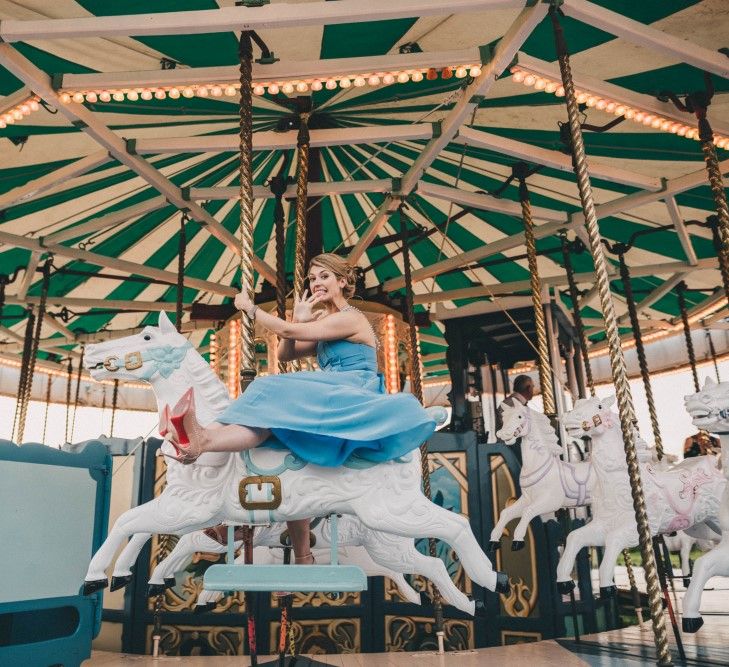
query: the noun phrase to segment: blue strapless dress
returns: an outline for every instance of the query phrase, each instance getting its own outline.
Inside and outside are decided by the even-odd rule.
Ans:
[[[340,466],[351,457],[377,462],[395,459],[418,447],[433,433],[436,425],[414,396],[406,393],[386,394],[383,377],[377,371],[376,351],[371,346],[342,340],[318,342],[316,354],[321,371],[305,371],[256,378],[242,395],[233,402],[216,421],[223,423],[270,429],[273,436],[260,446],[285,447],[304,460],[321,466]]]

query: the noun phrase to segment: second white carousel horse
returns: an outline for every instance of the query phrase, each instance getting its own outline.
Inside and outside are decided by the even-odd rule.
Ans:
[[[490,561],[478,545],[467,518],[438,506],[423,495],[419,456],[412,452],[399,460],[376,464],[360,461],[330,468],[308,464],[285,450],[260,447],[238,453],[204,453],[194,465],[169,466],[166,487],[160,496],[145,504],[128,510],[118,518],[102,546],[93,557],[85,578],[84,591],[92,592],[108,585],[105,571],[123,540],[134,534],[182,534],[220,523],[240,525],[265,522],[241,506],[239,492],[241,480],[252,475],[263,475],[278,480],[278,507],[265,511],[267,523],[329,515],[333,513],[356,515],[369,530],[406,538],[434,537],[448,543],[455,551],[468,576],[476,583],[492,591],[507,592],[508,576],[494,570]],[[198,420],[204,425],[211,423],[228,404],[227,389],[187,340],[177,332],[165,314],[161,312],[158,327],[146,327],[138,334],[89,346],[86,351],[86,365],[95,379],[124,378],[150,382],[160,407],[175,404],[190,387],[194,389]],[[369,553],[375,561],[399,572],[425,574],[413,553],[397,558],[396,566],[380,560],[386,553]],[[459,598],[446,601],[469,614],[475,614],[476,603]],[[443,562],[435,558],[434,567],[448,578]],[[255,494],[255,484],[247,492]]]
[[[568,535],[565,548],[557,567],[557,581],[560,592],[569,592],[574,586],[571,575],[577,553],[585,546],[603,546],[604,550],[599,572],[601,597],[615,595],[614,574],[617,558],[623,549],[638,546],[638,534],[619,418],[611,409],[615,401],[614,397],[604,398],[593,397],[578,400],[573,409],[565,414],[563,421],[565,427],[572,435],[583,434],[592,438],[592,461],[598,479],[593,506],[593,518],[589,523]],[[704,522],[713,527],[718,521],[719,503],[726,481],[717,468],[715,457],[698,457],[689,463],[667,470],[659,469],[651,463],[639,463],[651,535],[657,535],[686,529]]]
[[[726,484],[722,498],[719,516],[719,526],[721,534],[721,541],[715,548],[696,560],[690,584],[683,601],[683,613],[682,624],[684,632],[696,632],[704,623],[699,611],[702,593],[708,580],[715,576],[729,576],[729,484]],[[729,382],[718,383],[707,377],[702,391],[685,397],[685,406],[697,428],[709,431],[720,435],[723,476],[729,481]]]
[[[564,462],[560,457],[563,452],[554,429],[545,415],[517,402],[515,406],[502,403],[503,425],[496,436],[507,444],[514,444],[517,438],[521,437],[522,466],[519,478],[521,494],[517,501],[503,509],[490,535],[490,548],[498,549],[500,539],[507,524],[516,517],[522,517],[514,530],[512,545],[514,551],[523,548],[526,531],[531,520],[537,516],[552,518],[553,513],[562,508],[573,508],[589,504],[596,480],[591,463],[587,461],[575,463]]]

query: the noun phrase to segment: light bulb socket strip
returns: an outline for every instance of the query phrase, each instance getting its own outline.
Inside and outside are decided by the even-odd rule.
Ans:
[[[372,87],[427,80],[475,77],[481,75],[481,65],[473,63],[459,65],[386,71],[373,71],[326,77],[316,77],[284,80],[254,81],[252,87],[254,95],[300,94],[312,91],[343,89],[368,86]],[[173,99],[198,97],[205,98],[238,97],[241,83],[234,81],[229,82],[197,83],[186,85],[182,83],[172,86],[133,87],[77,90],[65,89],[60,92],[61,103],[91,103],[117,101],[148,101],[154,99]]]
[[[617,96],[602,94],[585,86],[579,86],[579,80],[575,88],[577,102],[615,116],[622,117],[635,123],[690,139],[701,140],[698,125],[688,113],[685,119],[677,117],[667,109],[665,113],[639,105],[631,104],[619,100]],[[545,74],[540,67],[526,67],[516,63],[510,69],[513,81],[542,92],[553,94],[558,97],[564,97],[564,89],[557,74],[553,77]],[[714,144],[719,148],[726,149],[729,145],[729,135],[715,133]]]
[[[4,129],[9,125],[11,125],[29,115],[33,112],[40,109],[40,103],[39,99],[36,95],[32,95],[16,105],[5,110],[0,115],[0,129]]]

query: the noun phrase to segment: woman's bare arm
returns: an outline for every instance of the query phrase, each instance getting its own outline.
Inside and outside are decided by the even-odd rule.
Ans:
[[[346,339],[358,333],[361,327],[360,315],[353,311],[340,312],[332,314],[320,320],[302,323],[285,321],[257,307],[255,315],[258,322],[281,338],[298,342],[311,342],[315,343],[319,341]]]
[[[285,362],[314,355],[316,352],[316,342],[308,341],[297,341],[292,339],[280,338],[277,352],[279,360]]]

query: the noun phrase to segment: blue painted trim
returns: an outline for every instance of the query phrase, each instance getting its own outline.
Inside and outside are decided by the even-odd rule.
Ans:
[[[251,458],[250,450],[242,450],[241,457],[249,474],[267,476],[277,476],[288,470],[295,471],[302,469],[307,465],[307,462],[291,452],[287,453],[283,461],[279,466],[272,468],[262,468],[255,465]]]
[[[267,592],[281,590],[300,592],[359,592],[367,589],[367,578],[361,568],[351,565],[308,565],[304,566],[280,565],[219,565],[211,565],[205,572],[204,583],[206,590],[229,591]]]

